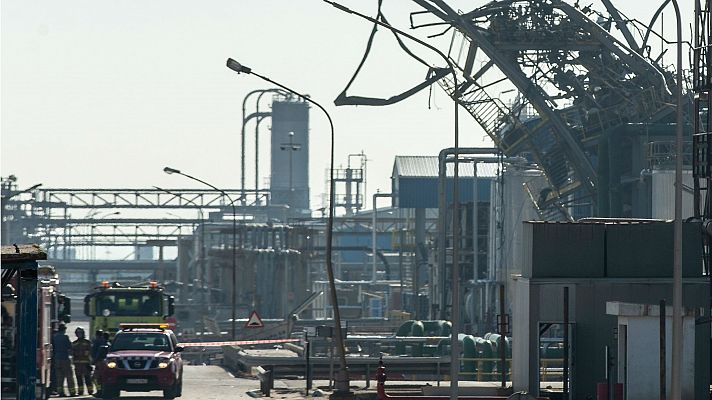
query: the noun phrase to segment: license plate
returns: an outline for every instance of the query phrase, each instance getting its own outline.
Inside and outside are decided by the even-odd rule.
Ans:
[[[148,383],[148,379],[134,379],[128,378],[130,379],[126,379],[126,383],[129,384],[146,384]]]

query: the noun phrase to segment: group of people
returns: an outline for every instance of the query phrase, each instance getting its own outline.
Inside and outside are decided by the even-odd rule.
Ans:
[[[85,386],[89,395],[93,394],[95,385],[93,381],[92,372],[97,363],[106,358],[106,350],[109,343],[109,334],[98,329],[92,342],[85,337],[85,331],[80,326],[75,330],[76,340],[72,342],[66,333],[66,325],[60,324],[58,329],[52,338],[53,387],[59,396],[65,397],[64,384],[66,380],[70,396],[83,395]],[[75,375],[77,385],[75,386]],[[72,365],[75,370],[72,372]]]

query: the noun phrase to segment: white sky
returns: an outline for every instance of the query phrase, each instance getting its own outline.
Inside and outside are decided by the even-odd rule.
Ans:
[[[394,155],[436,155],[441,148],[452,146],[452,102],[436,84],[433,88],[433,107],[428,110],[428,90],[396,105],[384,107],[335,107],[332,102],[348,81],[362,56],[371,24],[343,13],[318,0],[218,0],[207,2],[176,0],[70,0],[3,0],[0,4],[1,23],[0,174],[18,176],[21,189],[40,182],[46,187],[198,187],[193,182],[161,172],[167,164],[222,187],[239,188],[239,139],[242,99],[249,90],[271,87],[251,75],[237,75],[225,67],[226,57],[233,57],[265,75],[312,96],[329,110],[336,126],[336,163],[345,165],[348,154],[363,151],[368,155],[368,190],[390,191],[390,176]],[[423,80],[425,68],[401,53],[392,36],[380,30],[368,64],[350,93],[373,96],[390,96]],[[311,109],[311,177],[312,207],[318,207],[317,197],[325,190],[324,174],[328,164],[328,124],[316,108]],[[385,13],[392,24],[407,29],[409,13],[419,8],[407,0],[386,0]],[[469,114],[461,113],[461,146],[485,146],[490,144]],[[619,0],[614,3],[629,16],[648,22],[659,2]],[[376,0],[343,0],[343,4],[373,16]],[[693,1],[682,4],[686,37],[693,19]],[[467,11],[486,2],[451,0],[453,7]],[[435,65],[442,66],[438,58],[414,44],[411,48]],[[665,12],[665,34],[674,35],[672,8]],[[253,181],[252,157],[248,157],[246,171],[249,188]],[[248,126],[248,154],[252,154],[253,125]],[[435,42],[445,52],[447,40]],[[266,153],[260,165],[269,165]],[[268,143],[265,133],[261,145]]]

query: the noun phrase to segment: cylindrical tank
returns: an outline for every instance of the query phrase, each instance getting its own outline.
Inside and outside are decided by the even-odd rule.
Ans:
[[[397,329],[396,334],[397,337],[401,337],[410,336],[412,327],[415,321],[413,320],[409,320],[405,322]],[[401,342],[397,342],[395,348],[395,353],[398,355],[406,355],[406,347],[405,343]]]
[[[462,365],[461,369],[464,375],[464,380],[473,380],[473,381],[477,379],[476,372],[477,357],[476,342],[477,338],[471,335],[467,335],[463,337],[462,342],[463,355],[461,365]]]
[[[494,357],[493,347],[491,341],[483,338],[477,337],[475,340],[475,344],[478,357],[481,359],[477,361],[477,380],[490,380],[492,369],[493,371],[493,362],[485,359],[490,359]]]
[[[410,336],[417,337],[423,337],[425,332],[424,325],[422,321],[414,321],[411,328],[411,332]],[[411,348],[411,355],[414,357],[422,357],[422,351],[423,343],[412,343]]]

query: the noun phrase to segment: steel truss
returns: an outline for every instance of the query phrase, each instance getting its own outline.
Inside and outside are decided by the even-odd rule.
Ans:
[[[584,202],[593,205],[590,215],[621,216],[620,186],[620,177],[625,171],[608,171],[609,159],[621,160],[620,149],[627,139],[621,131],[629,124],[674,123],[674,71],[662,65],[663,48],[660,54],[653,54],[648,38],[657,34],[638,21],[625,19],[609,1],[605,1],[606,13],[556,0],[509,0],[493,2],[465,13],[454,10],[443,0],[412,0],[425,10],[411,13],[411,28],[442,27],[444,31],[430,36],[440,36],[451,30],[452,37],[448,54],[456,69],[459,88],[454,88],[452,76],[430,66],[425,83],[437,82],[452,97],[459,92],[458,103],[465,108],[506,156],[523,155],[540,166],[546,177],[547,187],[531,188],[530,194],[543,219],[560,219],[572,211],[571,203]],[[336,105],[389,105],[418,91],[412,89],[388,100],[340,94]],[[615,26],[625,38],[619,40],[613,31]],[[374,29],[363,61],[369,53]],[[386,22],[379,7],[378,18]],[[408,54],[412,55],[403,43],[399,42]]]
[[[157,189],[42,188],[29,191],[19,191],[13,182],[3,180],[3,232],[13,241],[31,241],[41,243],[46,249],[75,247],[116,246],[140,246],[152,241],[165,243],[173,242],[180,237],[192,234],[194,227],[203,220],[196,218],[151,218],[121,217],[97,218],[97,210],[112,210],[118,214],[122,210],[151,210],[162,209],[199,211],[207,216],[206,211],[216,211],[228,216],[232,211],[228,198],[218,191],[199,189],[167,189],[171,193]],[[269,190],[250,190],[228,189],[227,193],[234,199],[245,199],[245,205],[237,206],[238,218],[265,212],[270,206]]]
[[[171,194],[155,189],[84,189],[62,188],[60,189],[41,189],[37,191],[37,197],[32,207],[41,209],[45,208],[54,209],[74,208],[79,209],[129,208],[152,209],[178,208],[183,209],[213,208],[229,206],[230,202],[222,193],[209,189],[167,189]],[[245,198],[248,205],[269,205],[269,190],[251,190],[227,189],[224,191],[234,198]]]

